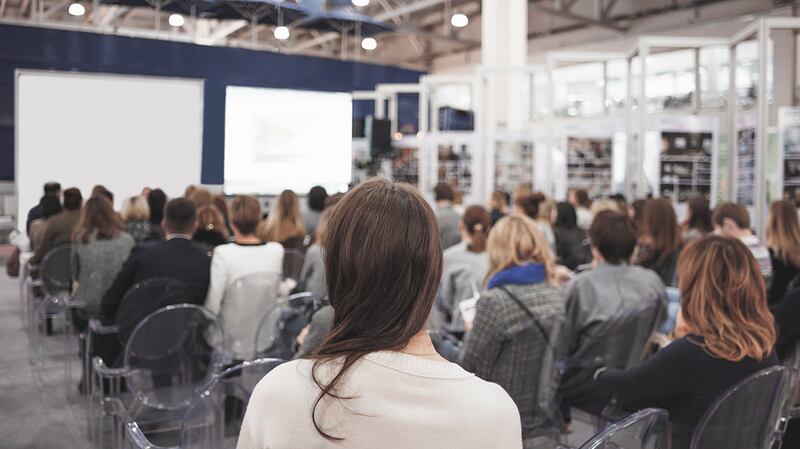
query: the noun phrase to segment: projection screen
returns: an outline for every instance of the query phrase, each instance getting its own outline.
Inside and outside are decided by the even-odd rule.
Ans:
[[[95,184],[102,184],[114,193],[117,209],[126,197],[139,194],[144,186],[160,187],[171,197],[181,195],[188,184],[200,184],[202,149],[203,114],[203,81],[194,80],[99,74],[19,70],[16,79],[16,177],[18,201],[18,221],[22,230],[28,209],[39,202],[44,182],[59,181],[63,188],[78,187],[86,198]]]

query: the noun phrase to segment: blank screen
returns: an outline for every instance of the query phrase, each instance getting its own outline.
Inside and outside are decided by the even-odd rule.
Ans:
[[[303,194],[317,184],[332,192],[345,190],[351,180],[352,160],[352,100],[350,94],[230,86],[226,90],[224,191],[229,194],[277,194],[287,188]]]

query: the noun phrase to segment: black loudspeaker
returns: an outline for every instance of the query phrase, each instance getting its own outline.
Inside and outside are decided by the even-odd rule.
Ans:
[[[392,148],[391,141],[391,121],[383,119],[376,119],[372,116],[368,116],[365,121],[365,136],[368,143],[369,155],[372,160],[387,153],[391,152]]]

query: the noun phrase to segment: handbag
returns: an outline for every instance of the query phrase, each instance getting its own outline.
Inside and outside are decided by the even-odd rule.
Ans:
[[[15,246],[11,254],[5,262],[6,273],[9,277],[14,278],[18,277],[20,273],[20,256],[21,252],[19,248]]]

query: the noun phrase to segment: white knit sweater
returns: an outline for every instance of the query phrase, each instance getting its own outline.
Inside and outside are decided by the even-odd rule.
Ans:
[[[452,363],[431,360],[399,352],[385,351],[369,354],[355,364],[347,374],[336,394],[353,399],[336,400],[328,397],[320,403],[316,413],[318,423],[328,434],[345,439],[341,441],[327,440],[316,431],[311,418],[313,403],[319,391],[310,376],[313,360],[297,360],[279,366],[259,382],[250,400],[236,449],[340,448],[357,449],[520,449],[522,445],[519,413],[514,403],[501,387],[478,378]],[[331,363],[319,369],[318,378],[326,381],[338,367]]]

